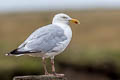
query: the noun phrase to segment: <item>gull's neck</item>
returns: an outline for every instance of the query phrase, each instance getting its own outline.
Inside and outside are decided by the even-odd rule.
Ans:
[[[64,31],[65,36],[66,35],[68,39],[68,43],[67,44],[69,43],[72,37],[72,32],[71,28],[68,24],[60,23],[52,23],[53,25],[57,25],[57,27],[59,27],[63,29]]]
[[[53,19],[52,24],[60,24],[58,23],[63,24],[69,25],[69,21],[61,20]]]
[[[56,22],[51,24],[57,25],[57,26],[66,28],[70,27],[69,24],[63,23],[58,23]]]

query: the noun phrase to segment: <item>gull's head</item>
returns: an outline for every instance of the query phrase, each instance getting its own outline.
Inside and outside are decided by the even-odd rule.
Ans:
[[[74,22],[72,23],[80,24],[80,22],[76,19],[74,19],[67,15],[63,13],[59,13],[61,14],[56,14],[53,19],[52,23],[55,24],[53,23],[58,23],[69,24],[69,22]]]

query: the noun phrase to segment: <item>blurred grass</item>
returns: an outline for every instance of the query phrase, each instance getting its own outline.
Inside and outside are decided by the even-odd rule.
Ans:
[[[71,27],[73,31],[73,38],[68,48],[60,55],[56,59],[58,63],[62,62],[66,64],[70,64],[80,66],[89,65],[98,66],[103,63],[108,61],[112,61],[115,65],[118,73],[120,74],[120,62],[119,64],[120,58],[120,11],[116,10],[111,10],[107,11],[103,10],[94,10],[92,11],[62,11],[65,13],[76,19],[80,20],[81,24],[79,25],[71,24]],[[43,26],[51,23],[52,19],[53,16],[57,13],[59,13],[59,11],[55,11],[53,12],[38,12],[18,13],[0,14],[0,54],[1,52],[0,59],[0,76],[4,77],[6,77],[1,74],[3,73],[9,76],[18,70],[19,71],[29,73],[33,72],[33,73],[37,72],[37,74],[42,74],[43,72],[41,73],[42,66],[40,65],[42,64],[39,58],[33,58],[25,56],[23,57],[7,57],[3,55],[15,48],[23,42],[33,31],[41,26]]]

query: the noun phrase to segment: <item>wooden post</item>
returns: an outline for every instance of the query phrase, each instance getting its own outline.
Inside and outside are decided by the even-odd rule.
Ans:
[[[67,80],[67,78],[63,76],[63,77],[50,76],[46,75],[41,75],[35,76],[37,75],[32,75],[30,76],[18,76],[13,78],[13,80]]]

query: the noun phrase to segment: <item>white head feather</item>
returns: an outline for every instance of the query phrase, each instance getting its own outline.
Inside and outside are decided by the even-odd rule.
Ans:
[[[63,13],[58,13],[60,14],[56,14],[53,19],[52,23],[55,24],[53,23],[58,23],[69,24],[69,22],[72,18],[67,15]]]

